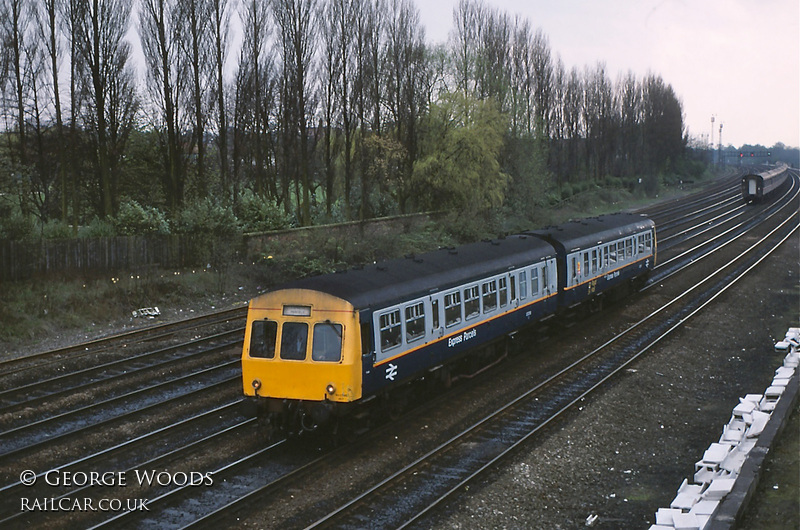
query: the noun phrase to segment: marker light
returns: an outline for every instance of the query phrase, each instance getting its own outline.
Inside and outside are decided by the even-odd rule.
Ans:
[[[329,395],[333,395],[335,393],[336,389],[334,385],[332,384],[328,384],[326,388],[326,390]]]
[[[257,393],[260,388],[261,388],[262,384],[260,380],[256,379],[254,379],[251,384],[254,389],[256,392]]]

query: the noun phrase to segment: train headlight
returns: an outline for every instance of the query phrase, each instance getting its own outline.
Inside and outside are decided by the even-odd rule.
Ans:
[[[258,394],[258,392],[262,385],[261,381],[257,379],[254,379],[251,384],[256,394]]]
[[[328,384],[326,388],[326,392],[330,395],[332,395],[335,393],[336,389],[334,385],[332,384]]]

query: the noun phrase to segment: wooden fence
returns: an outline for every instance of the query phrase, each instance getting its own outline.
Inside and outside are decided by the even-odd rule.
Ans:
[[[424,222],[430,218],[430,214],[414,214],[366,221],[254,234],[216,240],[209,235],[129,236],[56,240],[16,241],[0,240],[0,281],[12,281],[39,277],[82,274],[87,275],[140,270],[144,268],[176,268],[205,265],[209,261],[240,260],[243,255],[250,256],[256,255],[269,242],[287,243],[291,240],[301,241],[314,234],[324,233],[331,236],[357,238],[367,230],[375,233],[408,230],[418,223]]]

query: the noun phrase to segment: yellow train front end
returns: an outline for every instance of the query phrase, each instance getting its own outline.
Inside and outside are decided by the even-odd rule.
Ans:
[[[343,299],[320,292],[302,289],[284,289],[259,296],[250,301],[242,358],[243,390],[247,400],[258,409],[258,413],[267,417],[289,431],[312,430],[342,414],[346,405],[361,398],[361,340],[358,313],[350,303]]]

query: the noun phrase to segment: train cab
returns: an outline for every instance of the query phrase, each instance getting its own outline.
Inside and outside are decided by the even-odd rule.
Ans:
[[[349,302],[325,293],[300,289],[283,289],[262,295],[250,301],[242,357],[242,373],[244,394],[269,412],[290,412],[297,415],[307,429],[326,420],[332,414],[336,413],[337,404],[355,401],[361,398],[361,347],[358,313]],[[290,402],[296,410],[284,411]]]

